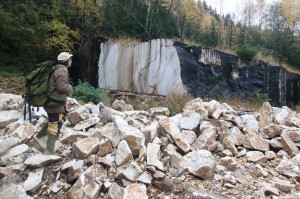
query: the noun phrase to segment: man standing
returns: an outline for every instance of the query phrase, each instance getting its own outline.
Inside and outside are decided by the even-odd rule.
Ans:
[[[67,96],[71,96],[73,91],[72,87],[69,83],[69,78],[68,69],[72,63],[72,57],[73,55],[67,52],[62,52],[57,56],[58,64],[55,68],[54,71],[50,77],[48,85],[48,99],[44,107],[45,111],[47,112],[48,118],[48,132],[47,147],[44,152],[44,154],[56,155],[56,152],[54,146],[61,129],[63,121],[63,117],[67,114],[65,103],[66,105]]]

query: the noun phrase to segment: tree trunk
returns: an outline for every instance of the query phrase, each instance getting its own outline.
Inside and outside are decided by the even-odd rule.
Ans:
[[[147,11],[146,22],[145,31],[148,32],[149,32],[148,29],[149,21],[150,17],[151,5],[151,0],[148,0],[148,7]]]

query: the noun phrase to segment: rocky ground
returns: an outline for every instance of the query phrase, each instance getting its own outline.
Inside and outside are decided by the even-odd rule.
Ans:
[[[19,94],[23,94],[25,92],[24,87],[25,82],[24,77],[20,76],[14,77],[5,77],[0,75],[0,93],[6,93]]]
[[[1,93],[0,98],[0,196],[6,198],[159,198],[205,198],[209,199],[218,198],[300,198],[300,155],[299,151],[300,143],[300,114],[293,111],[286,107],[279,108],[271,106],[265,102],[258,113],[243,112],[235,110],[225,103],[221,104],[214,100],[205,102],[198,98],[187,103],[181,113],[174,116],[169,116],[169,110],[165,107],[154,107],[146,111],[133,110],[131,105],[121,100],[117,100],[109,107],[102,104],[95,105],[90,103],[82,106],[75,99],[69,98],[66,106],[69,112],[56,145],[59,155],[43,155],[47,137],[37,138],[36,133],[48,122],[42,110],[33,112],[34,120],[30,123],[23,120],[22,112],[23,102],[21,96]]]

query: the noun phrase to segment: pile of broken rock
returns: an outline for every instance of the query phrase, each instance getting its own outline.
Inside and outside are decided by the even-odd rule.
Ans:
[[[9,198],[141,198],[300,198],[300,114],[286,107],[279,108],[273,107],[267,102],[262,105],[259,113],[238,112],[225,103],[220,103],[214,100],[206,102],[199,98],[192,100],[186,104],[181,114],[170,117],[168,107],[155,107],[146,111],[138,110],[133,110],[131,105],[127,104],[122,100],[117,100],[109,107],[102,104],[95,105],[91,103],[81,105],[74,99],[68,97],[67,106],[68,114],[61,130],[56,146],[59,155],[43,155],[47,137],[37,138],[36,133],[46,124],[47,120],[45,113],[38,111],[33,112],[34,119],[31,123],[24,121],[22,108],[24,105],[21,96],[1,93],[0,101],[0,195]]]

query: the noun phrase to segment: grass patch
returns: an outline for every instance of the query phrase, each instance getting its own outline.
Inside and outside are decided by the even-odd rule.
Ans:
[[[124,36],[123,37],[115,38],[110,38],[108,42],[106,43],[115,43],[123,45],[134,45],[142,43],[142,41],[137,39]]]
[[[23,71],[18,68],[14,66],[3,66],[1,63],[0,72],[0,93],[10,93],[20,95],[24,94],[25,90],[24,85],[25,85],[25,81]]]
[[[187,102],[191,101],[193,98],[190,94],[186,94],[182,95],[171,93],[165,99],[159,103],[159,106],[166,107],[169,109],[171,117],[173,115],[179,114],[177,113],[182,113],[183,109],[183,108]]]
[[[135,94],[137,95],[131,94],[133,95],[126,95],[123,97],[124,101],[128,104],[131,104],[134,110],[147,110],[153,107],[155,107],[159,106],[160,101],[164,100],[166,98],[163,96],[148,95],[142,94]]]
[[[226,97],[219,101],[221,103],[226,103],[230,106],[235,110],[243,111],[248,112],[256,112],[260,110],[262,104],[251,101],[244,99],[246,98],[238,97]]]
[[[160,106],[162,107],[166,107],[169,109],[170,113],[171,116],[175,115],[179,113],[182,113],[182,110],[185,104],[193,99],[191,95],[187,94],[184,95],[171,93],[165,97],[163,96],[156,96],[144,95],[128,96],[124,98],[125,102],[132,105],[134,110],[148,110],[151,108]]]
[[[254,58],[254,60],[263,61],[269,63],[271,65],[280,65],[278,61],[277,59],[276,61],[276,57],[275,59],[271,54],[267,55],[265,55],[262,51],[258,51],[258,52]]]
[[[273,66],[280,66],[284,67],[287,71],[294,73],[296,73],[300,74],[300,70],[284,62],[282,62],[280,61],[270,54],[267,54],[262,51],[259,51],[254,58],[254,60],[263,61],[268,63]]]
[[[12,66],[1,66],[0,69],[0,76],[3,77],[9,78],[12,77],[19,77],[24,75],[23,71],[22,71],[16,67]]]
[[[20,95],[24,94],[25,90],[24,84],[25,86],[25,81],[24,77],[20,76],[16,77],[5,77],[1,75],[0,76],[0,93],[10,93],[18,95]]]

